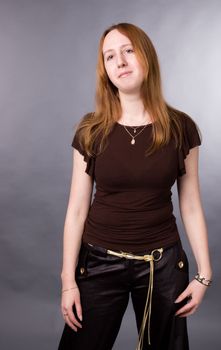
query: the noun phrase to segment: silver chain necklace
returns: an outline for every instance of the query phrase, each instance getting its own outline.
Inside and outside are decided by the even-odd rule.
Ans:
[[[130,142],[133,146],[135,143],[135,137],[137,137],[146,127],[146,126],[150,124],[151,123],[146,124],[140,131],[141,132],[138,132],[134,137],[130,132],[126,127],[127,126],[123,125],[124,128],[127,132],[132,138],[131,142]],[[137,131],[136,129],[140,127],[141,126],[136,126],[138,127],[132,127],[135,134]]]

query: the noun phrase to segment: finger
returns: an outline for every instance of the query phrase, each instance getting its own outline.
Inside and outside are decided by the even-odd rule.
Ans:
[[[175,301],[175,303],[179,303],[180,302],[189,296],[190,292],[188,290],[184,290],[178,297]]]
[[[190,311],[185,313],[180,314],[179,317],[186,317],[194,313],[195,313],[195,312],[197,308],[196,307],[194,308]]]
[[[76,300],[75,307],[76,305],[76,310],[78,317],[82,322],[83,319],[82,314],[82,310],[80,301]]]
[[[65,317],[65,321],[69,326],[71,328],[76,332],[78,331],[77,327],[75,327],[72,323],[72,321],[71,323],[67,314]]]
[[[77,320],[72,310],[69,310],[68,313],[69,320],[75,325],[81,328],[82,328],[82,327],[81,323]]]
[[[175,313],[175,315],[178,315],[185,312],[189,312],[194,306],[195,308],[195,304],[193,302],[189,302],[186,304]]]
[[[70,311],[66,308],[62,307],[61,309],[64,320],[74,331],[77,331],[77,327],[71,323],[70,318],[69,320],[69,315]]]
[[[64,319],[66,322],[66,316],[68,315],[67,310],[67,308],[64,308],[62,305],[61,310],[61,312]]]

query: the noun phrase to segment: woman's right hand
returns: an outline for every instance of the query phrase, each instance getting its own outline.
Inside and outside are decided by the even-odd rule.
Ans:
[[[78,318],[82,321],[82,309],[80,299],[80,292],[78,288],[75,284],[75,288],[62,292],[61,303],[61,310],[63,317],[65,321],[73,330],[77,332],[78,330],[76,326],[82,328],[81,322],[80,324],[73,313],[73,305],[75,304],[77,314]]]

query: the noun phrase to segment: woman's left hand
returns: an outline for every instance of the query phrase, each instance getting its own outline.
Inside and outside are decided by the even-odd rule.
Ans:
[[[189,284],[185,290],[180,294],[176,300],[176,302],[180,302],[189,296],[190,300],[186,304],[175,313],[175,315],[179,315],[179,317],[185,317],[194,313],[202,301],[203,298],[205,293],[208,288],[208,286],[206,286],[194,279]]]

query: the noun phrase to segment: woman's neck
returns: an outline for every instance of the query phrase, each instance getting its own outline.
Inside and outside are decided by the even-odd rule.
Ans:
[[[120,100],[121,104],[122,112],[121,116],[118,121],[119,122],[126,125],[138,125],[151,122],[152,121],[150,116],[147,111],[144,110],[144,107],[143,102],[139,96],[137,95],[128,95],[120,93]]]

